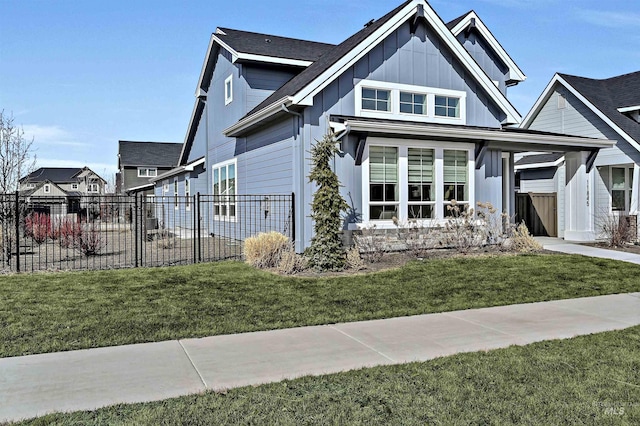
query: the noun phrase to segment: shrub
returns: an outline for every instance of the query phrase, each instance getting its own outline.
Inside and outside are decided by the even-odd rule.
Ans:
[[[281,254],[280,260],[277,267],[278,271],[285,274],[292,274],[303,271],[307,268],[307,260],[302,256],[296,253],[293,244],[289,243],[287,249],[283,250]]]
[[[348,269],[356,270],[356,271],[364,269],[364,262],[360,254],[360,251],[357,245],[352,246],[347,252],[346,257],[346,265]]]
[[[77,249],[86,256],[93,256],[98,254],[107,246],[107,240],[95,223],[91,223],[84,226],[79,227],[79,232],[75,238],[75,248]]]
[[[25,231],[26,235],[32,238],[35,243],[39,245],[45,242],[47,238],[52,236],[51,220],[49,215],[42,213],[33,212],[25,218]]]
[[[73,220],[66,217],[57,223],[53,230],[53,234],[52,239],[57,240],[60,245],[65,248],[69,248],[74,246],[76,241],[76,237],[82,232],[82,228],[80,224]]]
[[[382,235],[377,235],[376,228],[377,228],[375,224],[371,224],[362,227],[359,233],[354,233],[353,235],[355,246],[362,255],[365,261],[369,263],[374,263],[380,261],[387,250],[387,247],[385,239]]]
[[[244,254],[246,262],[258,268],[268,268],[277,267],[280,263],[283,253],[289,249],[290,245],[289,239],[284,235],[278,232],[272,231],[267,233],[261,233],[255,236],[246,239],[244,245]]]
[[[342,221],[341,214],[350,208],[339,192],[340,184],[338,178],[330,166],[330,161],[337,152],[336,143],[332,135],[326,135],[321,141],[317,141],[311,150],[312,164],[309,181],[316,183],[317,189],[313,196],[311,207],[311,217],[314,222],[314,235],[307,253],[310,265],[315,268],[322,271],[329,270],[341,270],[345,264],[345,260],[342,248],[341,229]]]
[[[600,226],[602,234],[606,239],[607,244],[612,247],[619,247],[631,242],[636,238],[634,227],[630,226],[629,216],[619,216],[608,214],[603,214],[600,218]]]
[[[485,241],[480,234],[480,230],[474,216],[474,208],[463,208],[455,200],[451,200],[450,204],[446,206],[449,215],[446,219],[444,237],[445,240],[443,245],[449,246],[454,248],[461,253],[467,253],[472,247],[482,245]]]
[[[522,253],[541,251],[543,248],[541,244],[537,241],[534,238],[529,232],[526,225],[523,221],[513,229],[512,234],[507,241],[509,241],[508,248],[514,251]]]
[[[427,225],[421,220],[411,219],[405,223],[400,221],[394,216],[392,220],[397,229],[397,236],[398,240],[406,249],[412,255],[416,257],[423,257],[428,250],[438,246],[438,242],[431,236],[432,232],[440,228],[432,219]]]

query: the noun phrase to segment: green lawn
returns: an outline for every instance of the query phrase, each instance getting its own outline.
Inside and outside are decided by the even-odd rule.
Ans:
[[[180,424],[191,425],[264,424],[301,425],[309,424],[418,425],[486,424],[491,425],[558,425],[565,424],[608,425],[640,425],[640,326],[625,330],[484,352],[462,354],[422,363],[380,367],[318,377],[310,377],[279,383],[231,390],[224,394],[209,393],[152,403],[114,406],[92,412],[52,415],[22,423],[36,425],[133,424],[137,425]]]
[[[456,258],[413,262],[400,269],[373,274],[332,278],[297,278],[283,277],[256,270],[241,263],[231,262],[166,268],[2,276],[0,280],[0,357],[172,339],[400,316],[537,301],[636,291],[640,291],[640,267],[633,264],[568,255],[524,255],[477,258]]]

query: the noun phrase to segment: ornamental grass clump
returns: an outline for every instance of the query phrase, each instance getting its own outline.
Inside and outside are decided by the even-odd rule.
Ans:
[[[528,228],[524,222],[522,222],[514,229],[512,234],[509,239],[511,242],[511,247],[514,251],[522,253],[535,252],[541,251],[543,247],[529,232]]]
[[[290,249],[290,241],[286,236],[278,232],[273,231],[266,233],[261,233],[255,236],[246,239],[244,245],[244,251],[245,261],[252,266],[259,268],[271,268],[278,267],[284,252]]]

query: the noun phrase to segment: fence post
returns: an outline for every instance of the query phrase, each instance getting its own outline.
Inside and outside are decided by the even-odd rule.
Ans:
[[[296,236],[296,228],[295,201],[295,194],[293,191],[291,194],[291,239],[295,246]]]
[[[195,208],[195,212],[196,216],[195,216],[197,223],[197,239],[198,257],[198,261],[201,262],[202,260],[201,251],[202,253],[201,238],[201,223],[202,219],[200,213],[200,204],[201,200],[200,193],[199,191],[196,196]]]
[[[19,197],[19,193],[16,189],[15,196],[15,229],[16,251],[16,272],[20,272],[21,267],[20,266],[20,241],[19,228],[20,218]]]
[[[138,222],[139,218],[138,207],[138,194],[134,194],[134,208],[132,220],[134,220],[134,246],[135,268],[139,267],[138,252],[139,239]]]
[[[198,241],[197,240],[197,209],[194,204],[195,196],[193,198],[189,195],[190,196],[185,196],[185,203],[191,203],[191,210],[193,215],[192,226],[192,230],[193,242],[192,246],[193,252],[193,264],[198,263],[197,250]],[[186,218],[186,207],[185,209],[185,220]]]

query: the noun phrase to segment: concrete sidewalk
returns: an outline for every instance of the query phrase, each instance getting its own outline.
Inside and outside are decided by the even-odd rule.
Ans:
[[[536,240],[542,244],[544,249],[569,254],[578,254],[590,257],[602,258],[622,261],[636,264],[640,264],[640,255],[611,249],[606,249],[588,246],[576,242],[566,241],[558,238],[546,237],[535,237]]]
[[[11,421],[57,411],[89,410],[112,404],[159,400],[198,392],[278,381],[288,378],[338,372],[370,366],[422,361],[457,353],[492,349],[625,328],[640,324],[640,293],[634,293],[470,310],[389,319],[172,341],[0,359],[0,420]]]

